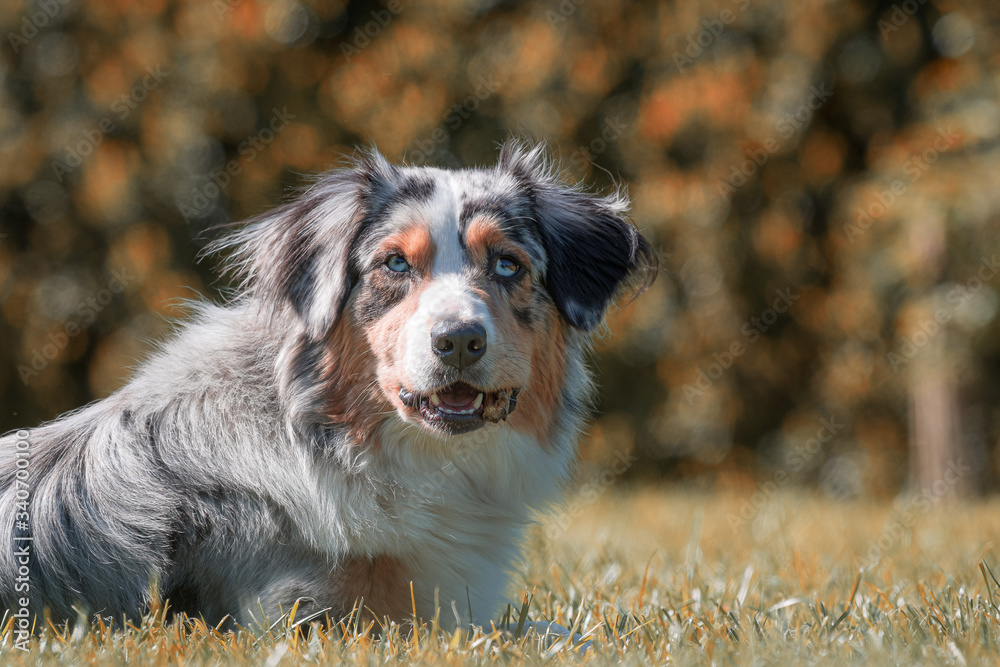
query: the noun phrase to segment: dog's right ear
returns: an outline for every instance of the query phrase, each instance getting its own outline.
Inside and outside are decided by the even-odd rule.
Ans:
[[[334,171],[324,175],[294,200],[246,222],[244,227],[209,246],[209,252],[227,252],[225,268],[237,278],[241,292],[258,299],[262,305],[273,308],[285,304],[290,305],[302,322],[308,335],[315,340],[320,339],[336,325],[357,278],[352,266],[351,253],[365,221],[397,180],[398,170],[373,149],[359,156],[353,168]]]

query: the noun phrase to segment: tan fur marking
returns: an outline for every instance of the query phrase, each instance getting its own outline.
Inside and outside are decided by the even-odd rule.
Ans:
[[[349,613],[353,605],[363,598],[364,609],[361,614],[364,621],[374,620],[379,621],[386,617],[398,623],[404,623],[410,620],[412,614],[408,571],[402,560],[387,556],[377,556],[373,558],[363,557],[347,557],[334,572],[333,592],[342,605],[341,613]]]
[[[428,283],[423,279],[406,297],[377,322],[372,325],[366,333],[370,349],[374,350],[377,357],[377,375],[379,384],[393,407],[402,410],[407,410],[398,397],[400,387],[408,388],[414,385],[410,378],[406,378],[403,368],[403,360],[398,356],[405,348],[405,328],[410,318],[415,315],[424,288]]]
[[[540,322],[532,333],[531,378],[530,383],[520,395],[515,413],[511,417],[511,427],[531,433],[544,446],[550,445],[557,412],[560,408],[562,388],[565,381],[566,363],[566,353],[562,331],[563,325],[561,320],[553,311],[547,318],[547,322]]]
[[[508,305],[493,297],[490,301],[490,310],[499,338],[505,342],[496,363],[503,371],[500,377],[513,388],[522,388],[516,409],[507,421],[513,429],[533,435],[543,446],[550,444],[556,411],[560,408],[561,395],[566,365],[561,320],[554,308],[540,314],[539,320],[529,329],[518,323]]]
[[[323,382],[327,389],[327,414],[333,422],[349,424],[351,439],[357,443],[371,442],[376,445],[374,434],[377,425],[382,420],[387,409],[387,401],[375,385],[376,374],[374,361],[364,337],[349,317],[345,316],[338,324],[328,342],[323,362],[324,372]]]
[[[496,221],[486,218],[475,218],[469,226],[466,232],[466,245],[474,262],[480,265],[486,258],[487,254],[491,249],[510,246],[510,242]]]
[[[434,242],[427,228],[422,223],[414,223],[402,231],[387,237],[380,243],[380,250],[384,252],[400,252],[411,266],[423,272],[428,271],[432,265],[435,249]]]
[[[505,235],[497,221],[487,218],[475,218],[467,229],[465,239],[469,254],[475,265],[484,265],[491,251],[498,251],[511,256],[515,259],[526,269],[530,269],[530,257],[518,245]]]

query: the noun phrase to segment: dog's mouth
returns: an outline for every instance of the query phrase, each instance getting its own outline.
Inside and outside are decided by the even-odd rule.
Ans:
[[[514,388],[489,391],[476,388],[464,382],[458,382],[435,390],[429,394],[419,394],[400,387],[399,397],[404,406],[417,411],[427,426],[453,434],[466,433],[480,428],[487,422],[497,422],[505,420],[515,409],[520,388]]]

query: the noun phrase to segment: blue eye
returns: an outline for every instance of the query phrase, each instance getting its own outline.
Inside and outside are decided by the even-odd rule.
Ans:
[[[500,257],[496,262],[494,269],[495,274],[502,277],[511,277],[517,274],[520,269],[520,265],[508,257]]]
[[[385,265],[392,271],[401,273],[409,271],[410,266],[406,260],[400,255],[393,255],[386,260]]]

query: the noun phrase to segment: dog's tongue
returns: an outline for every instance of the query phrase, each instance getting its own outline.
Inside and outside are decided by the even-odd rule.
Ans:
[[[436,393],[442,404],[453,409],[468,409],[472,407],[479,393],[477,390],[463,383],[458,383],[444,390],[440,390]]]

